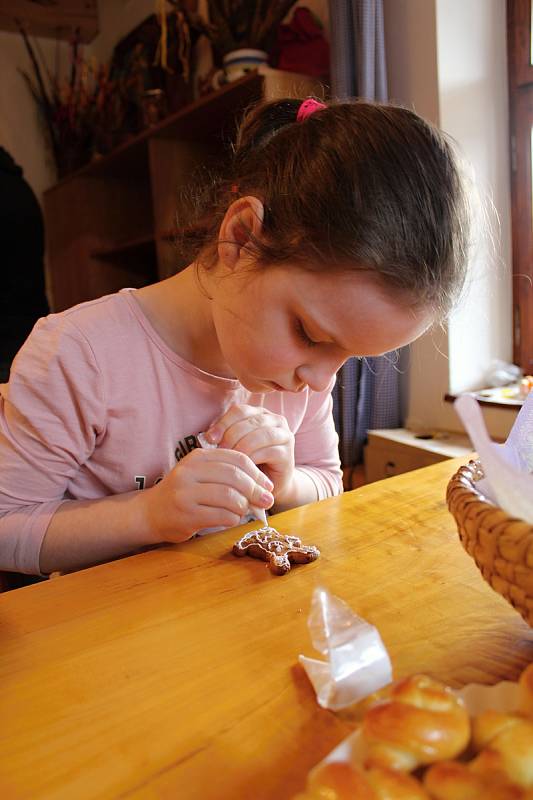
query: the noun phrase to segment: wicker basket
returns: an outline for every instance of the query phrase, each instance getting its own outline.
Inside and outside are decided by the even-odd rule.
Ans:
[[[483,476],[479,462],[471,461],[468,466],[461,467],[449,482],[447,490],[447,501],[449,509],[456,521],[460,538],[465,549],[473,558],[486,581],[516,608],[529,625],[533,627],[533,526],[509,516],[498,507],[488,502],[475,487],[476,480]]]

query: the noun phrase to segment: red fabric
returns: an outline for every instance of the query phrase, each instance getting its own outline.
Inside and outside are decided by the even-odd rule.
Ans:
[[[329,74],[329,45],[324,36],[323,30],[317,19],[307,7],[299,7],[295,9],[290,23],[279,26],[274,65],[279,69],[324,78]]]

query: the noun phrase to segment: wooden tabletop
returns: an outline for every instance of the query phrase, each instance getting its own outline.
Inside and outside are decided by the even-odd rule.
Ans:
[[[396,678],[420,670],[458,687],[472,681],[487,683],[516,678],[524,665],[533,660],[533,632],[513,609],[486,585],[461,545],[444,499],[447,480],[463,460],[457,459],[383,481],[335,498],[278,515],[272,523],[283,532],[293,532],[322,549],[317,562],[294,568],[286,577],[273,577],[263,562],[231,555],[236,530],[164,548],[0,595],[0,797],[5,798],[179,798],[183,800],[287,799],[304,786],[306,773],[349,732],[348,723],[339,716],[318,707],[312,689],[296,658],[301,653],[314,656],[306,624],[313,587],[325,586],[378,628],[390,653]]]

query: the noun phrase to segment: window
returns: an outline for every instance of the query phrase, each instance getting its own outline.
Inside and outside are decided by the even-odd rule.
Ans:
[[[533,0],[508,0],[507,5],[510,123],[511,145],[511,182],[513,261],[513,278],[514,360],[528,374],[533,373],[533,174],[532,170],[533,150]]]

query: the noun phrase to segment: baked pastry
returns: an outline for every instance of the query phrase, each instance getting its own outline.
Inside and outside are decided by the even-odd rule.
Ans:
[[[362,720],[360,732],[364,745],[364,765],[341,763],[323,764],[314,770],[306,791],[297,800],[533,800],[533,663],[523,671],[519,680],[520,696],[518,713],[485,712],[471,721],[461,700],[457,698],[450,688],[424,675],[416,675],[385,687],[356,704],[350,711],[353,716]],[[428,765],[421,782],[408,772]],[[466,761],[451,760],[462,754],[472,760]],[[471,740],[472,747],[464,753]]]
[[[419,781],[410,775],[389,769],[378,768],[364,769],[345,762],[332,762],[324,764],[315,770],[308,782],[308,787],[305,793],[297,796],[294,800],[429,800],[429,796]]]
[[[533,661],[522,673],[519,679],[519,695],[520,711],[526,715],[533,718]]]
[[[454,758],[466,748],[470,737],[470,720],[461,700],[455,696],[449,687],[424,675],[415,675],[399,682],[392,687],[389,699],[371,708],[366,712],[361,729],[366,751],[365,766],[387,767],[407,772],[436,761]]]
[[[309,778],[306,791],[296,796],[293,800],[352,800],[356,798],[360,800],[376,800],[376,796],[359,769],[345,762],[328,762],[317,767]]]
[[[432,800],[533,800],[533,793],[510,783],[506,780],[500,781],[491,773],[478,773],[472,770],[469,764],[456,761],[445,761],[431,766],[426,772],[424,778],[424,785]]]
[[[415,778],[409,774],[386,768],[373,767],[365,771],[366,778],[376,793],[376,797],[380,800],[428,800],[429,796],[420,782]]]
[[[486,800],[484,782],[480,776],[473,775],[466,764],[454,761],[443,761],[429,767],[424,776],[424,785],[433,800]]]
[[[474,749],[480,754],[471,762],[471,770],[479,774],[491,773],[496,778],[509,781],[524,788],[533,788],[533,720],[516,714],[507,714],[491,711],[487,711],[473,720],[472,729]]]

